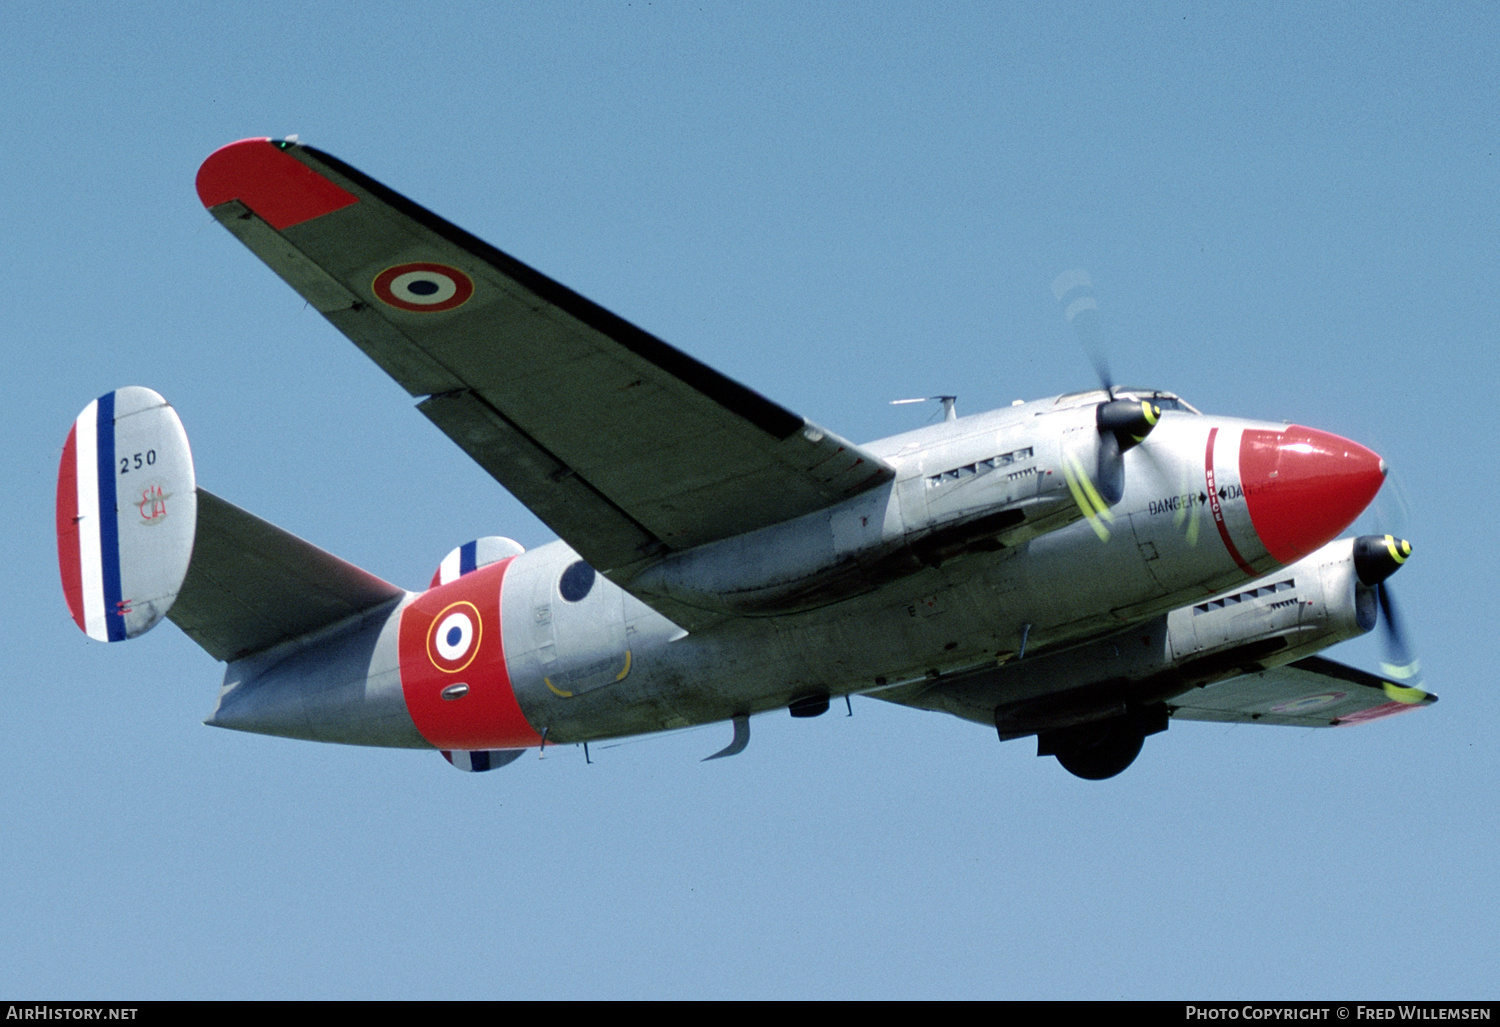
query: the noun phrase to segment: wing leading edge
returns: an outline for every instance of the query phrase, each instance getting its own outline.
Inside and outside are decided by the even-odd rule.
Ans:
[[[256,139],[233,143],[210,156],[198,173],[198,194],[212,214],[410,393],[424,398],[418,408],[593,565],[603,570],[622,570],[670,550],[685,549],[810,513],[889,481],[895,473],[885,462],[708,367],[325,153],[293,143]]]

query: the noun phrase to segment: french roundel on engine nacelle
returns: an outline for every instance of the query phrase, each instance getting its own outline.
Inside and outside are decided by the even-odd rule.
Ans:
[[[506,661],[500,614],[502,584],[510,559],[481,568],[423,594],[402,611],[399,633],[400,676],[406,704],[418,732],[435,747],[446,750],[514,749],[538,745],[542,739],[524,717],[512,689]]]

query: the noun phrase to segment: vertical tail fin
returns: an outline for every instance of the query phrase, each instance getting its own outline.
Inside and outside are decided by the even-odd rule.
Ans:
[[[77,418],[67,438],[59,468],[56,515],[60,567],[64,596],[75,623],[92,638],[113,642],[140,635],[162,620],[180,591],[193,550],[197,504],[195,476],[187,437],[174,409],[153,390],[129,386],[107,394],[90,403]]]

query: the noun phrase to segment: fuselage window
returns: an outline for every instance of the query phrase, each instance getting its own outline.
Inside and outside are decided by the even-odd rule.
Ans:
[[[587,596],[593,586],[596,575],[595,569],[582,560],[573,563],[566,568],[560,577],[558,586],[561,597],[568,602],[578,602]]]

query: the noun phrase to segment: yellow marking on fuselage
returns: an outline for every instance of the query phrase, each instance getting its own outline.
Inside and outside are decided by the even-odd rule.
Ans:
[[[632,663],[632,653],[628,648],[625,652],[625,657],[623,669],[613,680],[617,682],[624,680],[630,671]],[[544,684],[556,695],[563,698],[572,698],[575,693],[560,689],[551,682],[549,677],[544,677]]]

